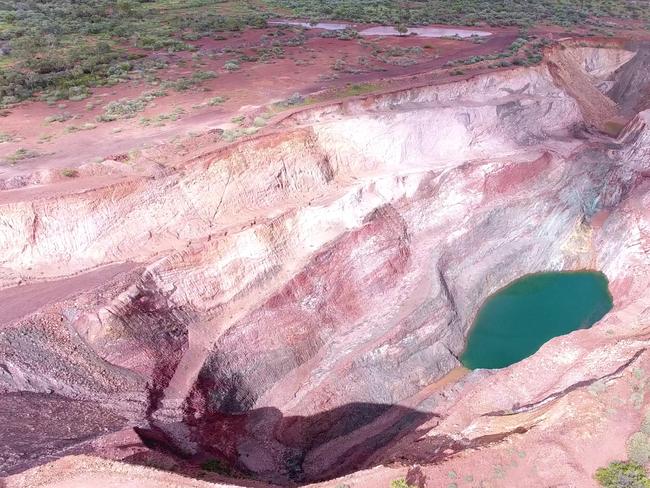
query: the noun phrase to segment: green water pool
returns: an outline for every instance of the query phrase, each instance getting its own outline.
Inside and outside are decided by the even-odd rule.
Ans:
[[[486,368],[490,369],[506,367],[533,354],[549,339],[582,328],[588,328],[603,317],[612,307],[612,298],[609,292],[607,278],[603,273],[591,271],[574,272],[552,272],[532,274],[522,277],[489,297],[481,307],[469,333],[466,348],[460,359],[463,365],[469,369]]]

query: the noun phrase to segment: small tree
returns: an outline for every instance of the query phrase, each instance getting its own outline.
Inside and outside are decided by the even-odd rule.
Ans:
[[[614,462],[609,465],[610,466],[599,468],[594,476],[601,486],[605,488],[650,488],[650,481],[645,472],[643,466],[633,462]]]
[[[403,23],[399,23],[396,25],[396,29],[399,35],[401,36],[405,35],[408,31],[408,30],[407,26]]]
[[[66,168],[62,170],[61,171],[62,176],[69,178],[75,178],[79,176],[79,174],[78,170],[70,168]]]

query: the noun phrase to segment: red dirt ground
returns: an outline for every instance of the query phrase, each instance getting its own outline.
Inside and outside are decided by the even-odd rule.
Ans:
[[[27,175],[44,168],[72,168],[88,162],[99,161],[140,148],[151,147],[174,138],[218,127],[232,127],[231,119],[234,115],[261,113],[268,104],[286,99],[293,94],[326,93],[327,98],[346,96],[346,86],[358,83],[370,83],[377,88],[424,81],[428,83],[459,77],[449,75],[454,70],[442,67],[449,61],[502,52],[520,35],[517,28],[482,28],[493,33],[484,43],[462,40],[411,36],[401,37],[368,37],[357,40],[344,40],[320,37],[322,29],[305,30],[306,41],[302,46],[284,47],[284,57],[266,62],[242,62],[240,71],[228,72],[222,68],[224,63],[243,54],[254,54],[252,48],[259,46],[265,35],[270,41],[298,36],[299,29],[287,29],[285,36],[269,36],[278,32],[277,26],[264,29],[249,29],[241,33],[230,33],[224,41],[206,38],[193,42],[198,52],[150,54],[166,59],[169,65],[155,74],[162,80],[175,80],[198,71],[214,71],[219,75],[181,93],[169,88],[167,96],[154,99],[144,111],[132,118],[110,122],[96,122],[106,103],[124,98],[133,99],[145,92],[160,88],[141,79],[95,89],[91,97],[81,101],[63,101],[52,106],[40,101],[25,102],[13,107],[8,115],[0,120],[0,132],[10,135],[13,139],[0,145],[0,181],[18,175]],[[372,57],[372,49],[406,48],[421,47],[421,53],[410,57],[413,63],[403,67]],[[565,37],[567,33],[558,28],[541,26],[530,33],[553,39]],[[143,126],[141,118],[152,119],[179,109],[184,111],[176,121],[167,120]],[[3,159],[13,154],[21,147],[36,152],[38,156],[12,163]],[[73,119],[63,122],[46,122],[46,118],[63,112],[71,114]],[[483,64],[462,68],[467,77],[489,69]],[[214,96],[227,96],[227,102],[211,107],[204,103]],[[92,129],[66,133],[66,127],[94,124]],[[341,59],[352,69],[335,71],[332,66]],[[645,35],[639,31],[624,32],[627,38]]]
[[[137,264],[128,262],[103,267],[75,276],[54,281],[47,281],[18,286],[0,290],[0,315],[6,324],[11,323],[20,318],[36,311],[49,303],[59,302],[72,295],[89,287],[98,286],[120,273],[134,268]],[[25,296],[29,296],[29,300],[25,300]]]

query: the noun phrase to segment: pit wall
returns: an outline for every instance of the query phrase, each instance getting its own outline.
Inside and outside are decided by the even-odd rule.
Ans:
[[[149,261],[157,253],[259,218],[274,218],[286,208],[301,206],[316,196],[333,191],[366,174],[393,174],[411,171],[449,169],[468,160],[505,157],[526,152],[552,135],[564,135],[582,121],[578,105],[566,92],[556,86],[545,65],[494,73],[459,82],[356,100],[316,110],[309,110],[293,115],[293,122],[314,126],[241,143],[209,163],[186,168],[184,172],[149,180],[132,181],[64,196],[0,204],[0,286],[24,280],[64,276],[107,263],[125,260]],[[581,50],[576,59],[602,77],[626,57],[624,53],[604,55],[614,50]]]

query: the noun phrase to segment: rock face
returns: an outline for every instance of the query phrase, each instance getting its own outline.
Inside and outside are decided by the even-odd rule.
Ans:
[[[0,195],[0,298],[19,295],[21,282],[50,279],[50,305],[15,315],[0,328],[0,388],[8,402],[59,394],[71,402],[99,402],[115,416],[102,415],[106,432],[134,424],[144,442],[183,456],[219,458],[238,472],[285,485],[326,479],[387,462],[440,463],[518,434],[543,450],[544,440],[528,433],[536,424],[557,430],[565,408],[584,405],[575,395],[646,361],[647,228],[650,111],[638,113],[616,139],[592,133],[617,114],[623,101],[603,94],[609,88],[625,98],[619,75],[640,56],[622,49],[569,47],[550,53],[544,64],[478,76],[467,81],[372,96],[299,112],[285,119],[277,131],[218,151],[207,151],[175,170],[158,171],[155,177],[129,177],[103,186],[33,197],[26,188]],[[475,371],[446,389],[437,382],[455,368],[475,312],[490,293],[524,274],[538,271],[598,268],[609,276],[616,308],[596,327],[555,339],[529,359],[498,372]],[[373,486],[391,474],[375,470],[359,476],[360,486]],[[10,456],[0,467],[7,472],[24,468]],[[561,485],[577,474],[557,473],[548,478]]]

